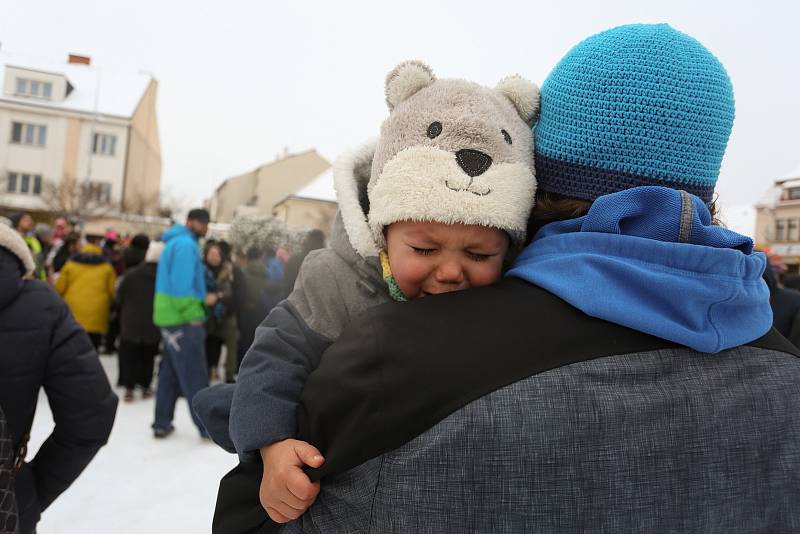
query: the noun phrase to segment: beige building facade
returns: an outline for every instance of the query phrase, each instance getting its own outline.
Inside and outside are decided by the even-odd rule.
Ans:
[[[307,230],[316,229],[320,230],[329,238],[338,208],[333,182],[332,170],[328,169],[313,180],[304,188],[288,196],[274,206],[273,215],[294,228]]]
[[[156,107],[158,82],[148,74],[116,72],[93,67],[88,57],[72,56],[62,63],[31,60],[0,53],[0,206],[4,211],[25,210],[36,212],[69,213],[90,217],[95,213],[135,213],[145,215],[157,215],[160,208],[161,156]]]
[[[250,214],[273,214],[276,206],[291,195],[301,190],[330,167],[330,163],[313,149],[302,153],[286,155],[271,163],[261,166],[254,170],[225,180],[216,190],[208,204],[212,220],[221,223],[230,223],[237,215]]]
[[[779,254],[792,271],[797,271],[800,260],[800,169],[776,181],[760,202],[756,204],[756,227],[755,236],[756,246],[763,249],[768,249],[775,254]]]

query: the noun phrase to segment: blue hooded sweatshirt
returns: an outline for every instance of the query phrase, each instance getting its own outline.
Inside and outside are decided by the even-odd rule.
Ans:
[[[766,264],[764,253],[754,253],[752,239],[711,223],[711,215],[702,200],[685,192],[663,187],[645,186],[597,197],[587,215],[575,219],[551,223],[543,227],[517,260],[507,275],[523,279],[547,290],[589,315],[708,353],[714,353],[750,342],[762,336],[771,328],[772,320],[768,288],[762,277]]]
[[[189,229],[182,225],[174,225],[163,234],[165,246],[158,263],[153,316],[154,324],[161,327],[175,326],[204,320],[206,316],[205,299],[206,295],[205,274],[197,238]]]

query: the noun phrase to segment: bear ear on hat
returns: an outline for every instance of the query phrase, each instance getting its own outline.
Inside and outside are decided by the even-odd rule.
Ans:
[[[390,111],[399,104],[409,98],[420,90],[432,84],[436,81],[435,75],[430,67],[420,61],[412,60],[401,63],[390,72],[387,76],[385,85],[386,101]]]
[[[520,116],[529,126],[533,126],[537,119],[540,107],[540,92],[537,85],[525,79],[518,75],[513,75],[502,79],[496,86],[496,90],[511,101]]]

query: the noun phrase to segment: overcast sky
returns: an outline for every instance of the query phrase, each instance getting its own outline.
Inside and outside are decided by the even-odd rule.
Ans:
[[[401,60],[416,58],[427,62],[440,77],[461,77],[492,86],[505,75],[518,73],[540,85],[556,62],[581,39],[610,27],[633,22],[666,22],[700,40],[723,61],[732,79],[736,98],[736,121],[717,189],[724,207],[751,203],[760,197],[774,179],[800,166],[800,2],[672,0],[656,7],[645,1],[485,1],[317,2],[122,0],[0,0],[0,42],[4,51],[60,60],[70,52],[89,55],[96,66],[115,66],[150,72],[159,80],[158,108],[163,160],[162,189],[192,204],[206,198],[223,179],[272,160],[285,146],[294,153],[314,147],[331,162],[340,152],[375,135],[386,114],[382,85],[387,72]]]

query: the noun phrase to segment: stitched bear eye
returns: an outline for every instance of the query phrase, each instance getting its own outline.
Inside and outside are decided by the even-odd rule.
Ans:
[[[505,129],[501,129],[501,132],[506,142],[510,145],[512,144],[512,140],[510,135],[509,134]]]
[[[427,136],[432,139],[436,138],[442,131],[442,125],[439,121],[435,121],[428,126],[427,132]]]

